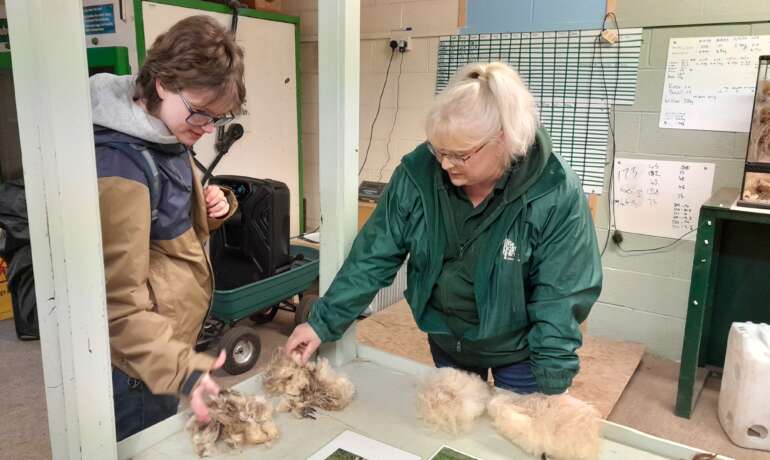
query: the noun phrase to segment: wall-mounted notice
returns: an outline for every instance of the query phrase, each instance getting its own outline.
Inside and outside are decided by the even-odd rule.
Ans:
[[[725,37],[675,38],[670,40],[659,124],[661,128],[748,132],[757,77],[758,56],[770,53],[770,36],[731,36]]]
[[[626,159],[616,159],[613,180],[613,206],[616,228],[627,232],[673,238],[695,239],[700,206],[711,197],[715,164],[705,163]]]
[[[102,34],[115,33],[115,16],[114,5],[110,4],[101,4],[103,5],[84,6],[83,10],[85,26],[85,31],[87,36],[91,35]]]

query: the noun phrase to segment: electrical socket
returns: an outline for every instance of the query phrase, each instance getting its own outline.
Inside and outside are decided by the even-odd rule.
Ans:
[[[623,241],[624,240],[623,235],[620,230],[615,229],[612,235],[612,239],[615,244],[619,246]]]
[[[412,37],[411,39],[412,27],[406,27],[402,29],[396,29],[391,31],[391,35],[387,42],[389,47],[391,47],[391,43],[395,41],[397,45],[396,49],[401,52],[412,51]]]

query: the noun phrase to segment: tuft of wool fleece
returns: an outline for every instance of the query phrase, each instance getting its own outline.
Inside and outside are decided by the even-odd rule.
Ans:
[[[550,459],[559,460],[595,460],[599,457],[601,445],[600,429],[601,425],[601,416],[595,408],[584,402],[565,394],[548,396],[543,394],[520,395],[502,390],[488,402],[487,409],[495,427],[502,435],[525,451],[537,457],[546,456]]]
[[[272,419],[273,407],[263,396],[248,396],[234,390],[223,390],[218,396],[207,401],[211,418],[210,422],[203,424],[198,423],[194,415],[188,420],[186,427],[190,433],[192,442],[197,454],[202,457],[211,456],[217,452],[217,444],[220,440],[231,449],[238,449],[245,445],[253,445],[266,443],[278,437],[278,430]]]
[[[291,412],[299,417],[307,416],[315,408],[334,411],[344,409],[352,400],[355,393],[355,387],[347,376],[339,374],[333,370],[327,359],[321,357],[315,362],[309,362],[304,366],[300,365],[298,357],[292,358],[286,355],[282,348],[278,348],[272,357],[263,375],[262,385],[265,391],[272,395],[281,396],[276,408],[279,412]]]
[[[471,427],[473,421],[482,414],[491,395],[489,385],[477,376],[466,372],[451,368],[440,368],[423,377],[418,384],[417,395],[417,408],[418,414],[431,429],[443,431],[455,435],[468,431]]]

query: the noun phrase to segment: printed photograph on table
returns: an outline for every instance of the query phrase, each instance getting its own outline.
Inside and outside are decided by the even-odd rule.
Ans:
[[[347,450],[340,448],[336,450],[336,451],[326,458],[326,460],[369,460],[364,457],[347,451]]]
[[[429,460],[481,460],[476,457],[473,457],[451,448],[447,446],[442,446],[442,448],[433,455]]]
[[[306,460],[402,460],[419,460],[420,457],[392,446],[360,434],[350,431],[345,431],[335,438]]]

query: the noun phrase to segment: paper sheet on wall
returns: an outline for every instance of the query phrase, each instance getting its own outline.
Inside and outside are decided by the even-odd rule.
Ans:
[[[723,37],[674,38],[670,39],[659,124],[661,128],[748,132],[751,119],[752,104],[756,83],[759,55],[770,54],[770,36],[731,36]]]
[[[705,163],[628,159],[616,159],[613,180],[613,206],[616,228],[622,231],[671,238],[695,239],[700,206],[711,197],[715,164]]]

